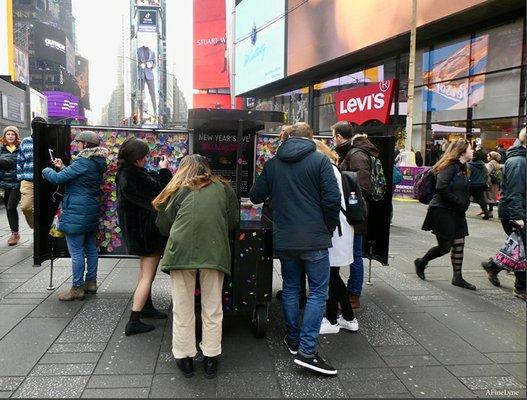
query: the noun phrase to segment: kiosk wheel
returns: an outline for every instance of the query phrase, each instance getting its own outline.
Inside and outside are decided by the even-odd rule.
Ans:
[[[266,304],[257,304],[254,309],[253,312],[252,327],[253,333],[256,338],[261,338],[265,337],[268,324],[268,308]]]

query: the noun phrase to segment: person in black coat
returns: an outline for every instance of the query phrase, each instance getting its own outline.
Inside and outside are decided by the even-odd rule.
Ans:
[[[20,183],[17,178],[16,169],[16,163],[19,152],[20,138],[18,128],[14,126],[8,126],[4,129],[3,134],[0,138],[0,159],[2,166],[0,169],[0,189],[3,193],[2,199],[6,209],[6,212],[11,234],[7,241],[9,246],[16,245],[20,239],[19,230],[19,218],[17,208],[21,198],[20,189]]]
[[[488,174],[485,163],[486,157],[485,153],[481,150],[477,150],[474,154],[474,160],[468,163],[470,170],[470,194],[475,202],[479,205],[482,211],[483,217],[484,220],[488,220],[490,216],[487,202],[485,198],[485,193],[488,189],[487,183],[488,179]]]
[[[172,175],[168,168],[168,161],[165,156],[159,163],[160,173],[149,171],[145,168],[146,158],[149,151],[148,145],[144,141],[134,138],[129,138],[122,145],[118,153],[119,167],[116,178],[117,190],[117,211],[120,224],[129,254],[140,256],[140,269],[138,283],[135,291],[131,315],[124,332],[128,336],[153,330],[155,326],[141,322],[140,317],[162,319],[167,318],[167,314],[159,311],[154,308],[151,298],[151,287],[156,274],[161,255],[164,250],[167,239],[161,235],[155,223],[157,214],[151,203],[168,183],[171,179]]]
[[[436,193],[429,205],[428,211],[424,221],[422,229],[426,231],[432,231],[437,239],[438,245],[432,248],[421,258],[417,258],[414,262],[416,273],[421,279],[425,279],[424,270],[430,261],[451,252],[451,260],[453,268],[452,284],[466,289],[475,290],[475,286],[465,281],[461,275],[465,237],[469,235],[465,213],[470,204],[469,193],[469,179],[466,164],[472,160],[473,150],[466,139],[458,139],[452,143],[439,161],[432,169],[436,182]]]

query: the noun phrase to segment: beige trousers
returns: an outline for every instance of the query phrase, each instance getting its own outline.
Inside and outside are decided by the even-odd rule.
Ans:
[[[34,227],[34,203],[33,182],[29,181],[24,181],[24,179],[21,183],[20,189],[21,195],[21,199],[20,203],[21,205],[21,209],[24,215],[29,226],[33,229]]]
[[[194,303],[195,287],[197,270],[172,270],[170,274],[173,303],[173,332],[172,351],[175,358],[193,357],[197,354],[195,331],[195,312]],[[213,357],[221,355],[222,323],[223,316],[222,303],[222,292],[224,273],[214,269],[199,269],[201,297],[202,340],[200,347],[204,356]]]

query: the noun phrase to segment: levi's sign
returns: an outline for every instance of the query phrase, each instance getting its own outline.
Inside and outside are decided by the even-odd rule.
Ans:
[[[388,121],[393,94],[396,84],[396,80],[388,80],[361,87],[353,88],[336,93],[336,114],[339,121],[345,120],[359,125],[372,120],[377,120],[386,125]]]

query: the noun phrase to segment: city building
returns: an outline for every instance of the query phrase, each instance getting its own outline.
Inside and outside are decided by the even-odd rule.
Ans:
[[[360,6],[351,8],[346,0],[307,1],[297,0],[265,2],[254,0],[238,0],[236,5],[235,34],[235,94],[253,98],[246,103],[256,109],[282,110],[288,113],[289,121],[303,120],[309,122],[320,135],[331,135],[331,125],[341,119],[357,125],[355,130],[376,135],[391,134],[405,137],[408,96],[408,77],[410,54],[410,31],[412,24],[412,1],[401,0],[360,2]],[[411,142],[412,149],[421,151],[429,165],[435,146],[463,135],[489,151],[500,143],[506,146],[511,143],[516,133],[525,123],[525,82],[526,62],[525,39],[525,2],[521,0],[461,0],[437,3],[432,0],[418,0],[415,20],[416,34],[414,108]]]

